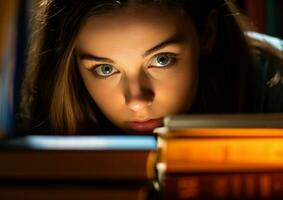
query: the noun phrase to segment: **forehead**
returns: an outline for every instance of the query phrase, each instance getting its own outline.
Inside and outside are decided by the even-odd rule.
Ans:
[[[180,37],[187,37],[194,29],[190,18],[184,14],[181,10],[155,6],[143,6],[145,7],[133,8],[122,8],[106,14],[90,17],[83,26],[77,38],[77,47],[86,51],[90,51],[95,46],[96,49],[105,49],[105,45],[110,48],[107,50],[115,50],[115,48],[121,49],[121,46],[132,46],[133,50],[139,47],[149,48],[156,43],[173,36]]]

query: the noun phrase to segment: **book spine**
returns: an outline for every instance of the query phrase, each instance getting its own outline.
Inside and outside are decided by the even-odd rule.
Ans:
[[[245,3],[246,14],[249,16],[252,22],[255,29],[260,32],[265,32],[266,30],[266,28],[265,23],[266,25],[265,18],[265,0],[246,0]]]
[[[207,163],[232,164],[257,165],[283,166],[283,138],[244,138],[236,138],[232,139],[182,139],[160,140],[161,152],[161,161],[167,163],[168,167],[175,165],[189,166],[193,163]]]
[[[276,36],[278,32],[277,28],[278,14],[277,0],[269,0],[265,2],[265,7],[267,15],[266,16],[266,32],[271,35]]]
[[[19,4],[19,0],[12,0],[8,1],[0,1],[0,22],[1,20],[0,27],[0,85],[0,137],[6,137],[12,133],[13,117],[13,89],[14,85],[13,85],[15,65],[16,59],[16,46],[17,40],[16,42],[17,32],[17,12]]]
[[[181,175],[167,174],[164,182],[163,191],[164,199],[184,200],[207,199],[266,199],[283,199],[283,172],[269,173],[261,173],[230,173],[208,174],[185,174]]]
[[[283,38],[283,20],[277,20],[278,36],[279,38]],[[277,9],[280,10],[280,8],[283,8],[283,1],[278,1],[277,4]],[[283,13],[278,11],[277,14],[278,14],[277,18],[278,16],[278,19],[283,19]]]

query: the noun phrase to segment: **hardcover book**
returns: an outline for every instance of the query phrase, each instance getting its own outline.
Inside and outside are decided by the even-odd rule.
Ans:
[[[155,129],[158,139],[157,143],[158,155],[157,169],[164,199],[174,199],[178,200],[195,199],[275,199],[278,197],[283,197],[283,135],[283,115],[277,114],[271,114],[269,115],[208,115],[174,116],[169,117],[164,120],[164,127]]]
[[[13,178],[18,179],[69,179],[106,180],[151,180],[155,178],[155,173],[154,169],[155,163],[155,156],[156,141],[154,136],[29,136],[21,138],[15,138],[8,140],[0,141],[0,158],[1,162],[0,169],[0,179],[9,179]]]
[[[153,136],[129,136],[118,135],[114,136],[29,136],[18,138],[11,138],[0,141],[0,200],[21,199],[33,200],[38,199],[75,199],[88,200],[92,199],[103,200],[142,200],[155,199],[157,194],[153,184],[156,178],[155,172],[156,152],[156,138]]]

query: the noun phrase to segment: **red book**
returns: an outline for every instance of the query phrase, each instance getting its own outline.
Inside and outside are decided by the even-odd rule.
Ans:
[[[267,200],[272,199],[283,199],[283,173],[282,172],[245,172],[217,173],[197,174],[193,173],[181,174],[166,174],[165,181],[164,180],[165,186],[163,193],[164,199],[184,200],[219,199],[232,199],[236,200],[255,199],[263,199]]]
[[[265,18],[265,0],[246,0],[245,3],[246,14],[250,19],[252,23],[253,28],[255,28],[255,31],[261,32],[265,32],[266,28],[265,23],[266,25]]]

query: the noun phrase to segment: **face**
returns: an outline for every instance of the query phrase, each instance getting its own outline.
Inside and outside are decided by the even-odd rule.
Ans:
[[[197,68],[199,55],[198,40],[195,29],[189,17],[185,16],[180,12],[169,9],[157,7],[143,7],[133,9],[125,8],[103,15],[95,16],[89,19],[82,28],[78,36],[75,46],[75,50],[81,76],[89,93],[95,102],[108,119],[119,128],[127,132],[152,132],[153,129],[162,125],[162,119],[168,115],[186,113],[190,107],[195,96],[197,85]]]

